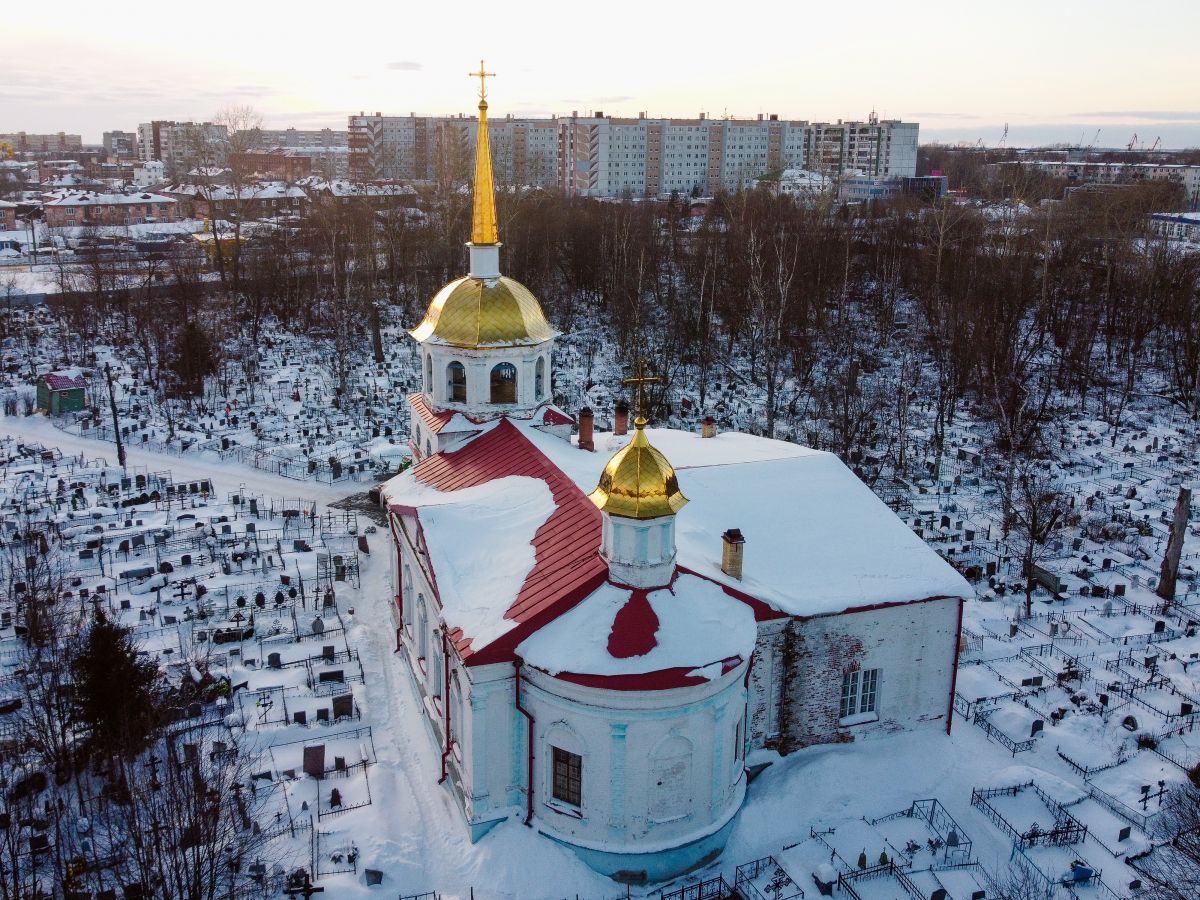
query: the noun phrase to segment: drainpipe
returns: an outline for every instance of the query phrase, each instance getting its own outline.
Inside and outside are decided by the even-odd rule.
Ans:
[[[441,775],[438,782],[440,784],[446,780],[448,773],[447,763],[452,746],[450,729],[451,725],[450,710],[450,686],[449,682],[450,666],[446,630],[442,629],[443,674],[442,699],[444,710],[444,732],[445,748],[441,756]]]
[[[527,756],[527,812],[523,823],[530,828],[533,815],[534,753],[533,754],[535,720],[528,710],[522,706],[521,697],[522,670],[523,662],[522,657],[514,656],[515,680],[515,709],[526,718],[528,725]]]
[[[954,702],[962,639],[962,626],[965,601],[960,597],[958,606],[956,640],[954,654],[950,692],[946,723],[946,732],[948,736],[951,732],[954,709]]]

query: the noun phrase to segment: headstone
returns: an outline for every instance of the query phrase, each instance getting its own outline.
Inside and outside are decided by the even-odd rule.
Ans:
[[[325,746],[323,745],[308,746],[304,747],[303,754],[303,771],[307,774],[317,779],[323,778],[324,772]]]
[[[353,694],[344,694],[333,697],[333,719],[352,718],[354,714]]]
[[[364,869],[365,880],[366,886],[376,886],[381,884],[383,880],[384,874],[382,870],[372,869]]]
[[[1030,738],[1034,737],[1042,731],[1044,727],[1044,720],[1038,719],[1033,721],[1031,727]]]
[[[281,668],[281,655],[277,652],[268,653],[268,659],[267,661],[268,667],[276,669]]]
[[[307,725],[307,715],[305,711],[301,710],[299,711],[295,711],[293,715],[293,720],[294,724]]]

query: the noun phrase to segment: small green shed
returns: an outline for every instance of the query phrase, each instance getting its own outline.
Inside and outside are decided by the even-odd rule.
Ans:
[[[85,382],[82,377],[58,373],[49,373],[39,377],[37,384],[37,407],[51,415],[58,415],[63,413],[83,410],[85,406]]]

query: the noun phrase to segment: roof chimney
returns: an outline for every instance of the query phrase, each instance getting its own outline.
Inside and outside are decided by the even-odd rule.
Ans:
[[[594,412],[588,407],[584,407],[580,412],[578,418],[579,432],[578,445],[581,450],[594,451],[593,427],[594,427]]]
[[[738,580],[742,580],[743,558],[743,552],[745,540],[739,529],[732,528],[722,534],[723,545],[721,566],[722,572]]]
[[[629,413],[629,407],[623,400],[619,400],[615,407],[615,416],[614,431],[615,435],[620,436],[626,435],[628,431]]]
[[[710,415],[705,417],[702,423],[701,438],[712,438],[716,436],[716,426],[715,419]]]

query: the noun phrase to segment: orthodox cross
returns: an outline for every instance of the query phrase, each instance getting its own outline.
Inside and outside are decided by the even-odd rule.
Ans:
[[[636,385],[638,392],[637,408],[639,417],[645,419],[647,412],[645,393],[645,385],[656,383],[661,384],[664,379],[660,376],[646,376],[646,362],[645,358],[639,358],[637,366],[637,377],[622,379],[622,385]]]
[[[480,64],[480,68],[478,72],[467,73],[469,77],[478,77],[480,80],[480,100],[486,99],[486,77],[495,77],[495,73],[489,73],[485,71],[484,62],[481,58]]]

